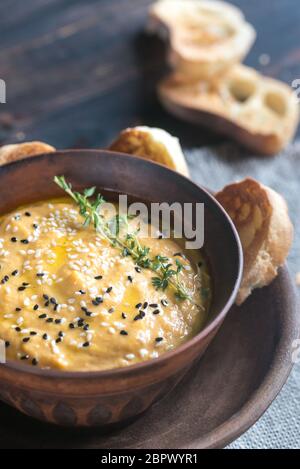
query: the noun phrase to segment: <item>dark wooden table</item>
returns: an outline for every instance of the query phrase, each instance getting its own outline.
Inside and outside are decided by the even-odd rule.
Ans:
[[[181,137],[185,146],[198,145],[217,141],[214,134],[182,123],[166,114],[160,107],[155,94],[155,83],[164,70],[164,52],[160,41],[144,34],[148,6],[152,0],[0,0],[0,77],[7,83],[7,104],[0,104],[0,143],[37,139],[45,140],[59,148],[74,147],[103,147],[124,127],[141,123],[163,127]],[[299,0],[235,0],[231,1],[240,6],[248,19],[257,29],[258,39],[247,59],[247,63],[289,83],[295,78],[300,78],[300,10]],[[270,64],[264,67],[259,64],[259,57],[263,52],[271,56]]]

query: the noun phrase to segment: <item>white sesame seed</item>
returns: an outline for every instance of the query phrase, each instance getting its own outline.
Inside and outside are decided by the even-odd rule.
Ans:
[[[126,355],[125,354],[125,358],[130,361],[134,359],[135,357],[135,355],[131,353]]]

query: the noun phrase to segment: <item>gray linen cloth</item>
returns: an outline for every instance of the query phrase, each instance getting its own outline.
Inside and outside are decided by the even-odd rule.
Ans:
[[[248,154],[233,144],[227,143],[218,146],[187,150],[186,154],[192,178],[196,182],[214,190],[218,190],[228,183],[249,176],[253,177],[283,194],[289,206],[290,214],[295,227],[295,240],[288,260],[288,264],[293,281],[297,272],[300,272],[300,228],[299,224],[300,216],[300,140],[290,146],[276,157],[259,157]],[[262,417],[250,430],[229,446],[229,448],[286,448],[295,448],[300,449],[300,365],[296,365],[287,383],[278,397],[268,410]]]

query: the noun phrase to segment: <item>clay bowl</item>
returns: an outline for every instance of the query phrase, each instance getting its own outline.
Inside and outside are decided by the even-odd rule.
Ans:
[[[1,197],[0,202],[0,213],[4,213],[25,203],[61,195],[58,188],[51,182],[54,176],[64,174],[78,189],[95,185],[109,199],[120,193],[128,194],[131,198],[157,202],[203,202],[205,209],[205,240],[204,249],[211,265],[214,292],[209,321],[204,330],[182,346],[156,359],[124,368],[100,372],[65,372],[39,369],[16,361],[9,361],[4,365],[0,365],[0,399],[28,415],[44,421],[67,426],[109,426],[132,419],[143,412],[172,389],[204,352],[217,332],[234,300],[240,283],[242,268],[242,253],[239,238],[233,225],[226,213],[208,192],[180,175],[160,165],[129,156],[103,151],[84,150],[76,151],[72,150],[48,154],[10,164],[0,168]]]

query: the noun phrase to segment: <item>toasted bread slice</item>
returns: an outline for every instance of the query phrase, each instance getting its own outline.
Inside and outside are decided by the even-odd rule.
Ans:
[[[115,141],[109,147],[110,150],[137,156],[156,162],[160,163],[188,177],[189,173],[185,158],[178,139],[162,129],[154,128],[143,126],[138,127],[130,128],[123,130]]]
[[[293,227],[288,214],[288,209],[283,197],[270,188],[263,185],[252,179],[248,178],[242,181],[229,185],[215,195],[217,199],[229,214],[237,229],[241,240],[244,254],[244,269],[242,281],[236,301],[240,305],[251,293],[256,288],[260,288],[267,285],[276,277],[278,268],[283,264],[288,254],[293,239]]]
[[[160,99],[165,108],[177,116],[190,122],[204,125],[225,135],[229,136],[250,149],[261,154],[272,155],[280,151],[293,138],[299,122],[299,108],[295,94],[287,85],[277,80],[265,77],[254,70],[242,65],[236,65],[230,72],[223,77],[211,82],[192,82],[178,74],[173,74],[161,82],[158,89]]]
[[[226,69],[243,60],[253,43],[256,35],[253,27],[245,21],[243,14],[239,9],[223,1],[209,0],[159,0],[150,8],[149,17],[149,29],[162,33],[169,39],[169,62],[176,70],[190,77],[202,79],[209,79],[217,75],[223,74]]]
[[[29,157],[30,156],[35,156],[39,154],[52,152],[55,151],[55,148],[45,143],[37,141],[31,141],[33,142],[28,142],[17,144],[11,144],[0,147],[0,166],[6,164]]]

